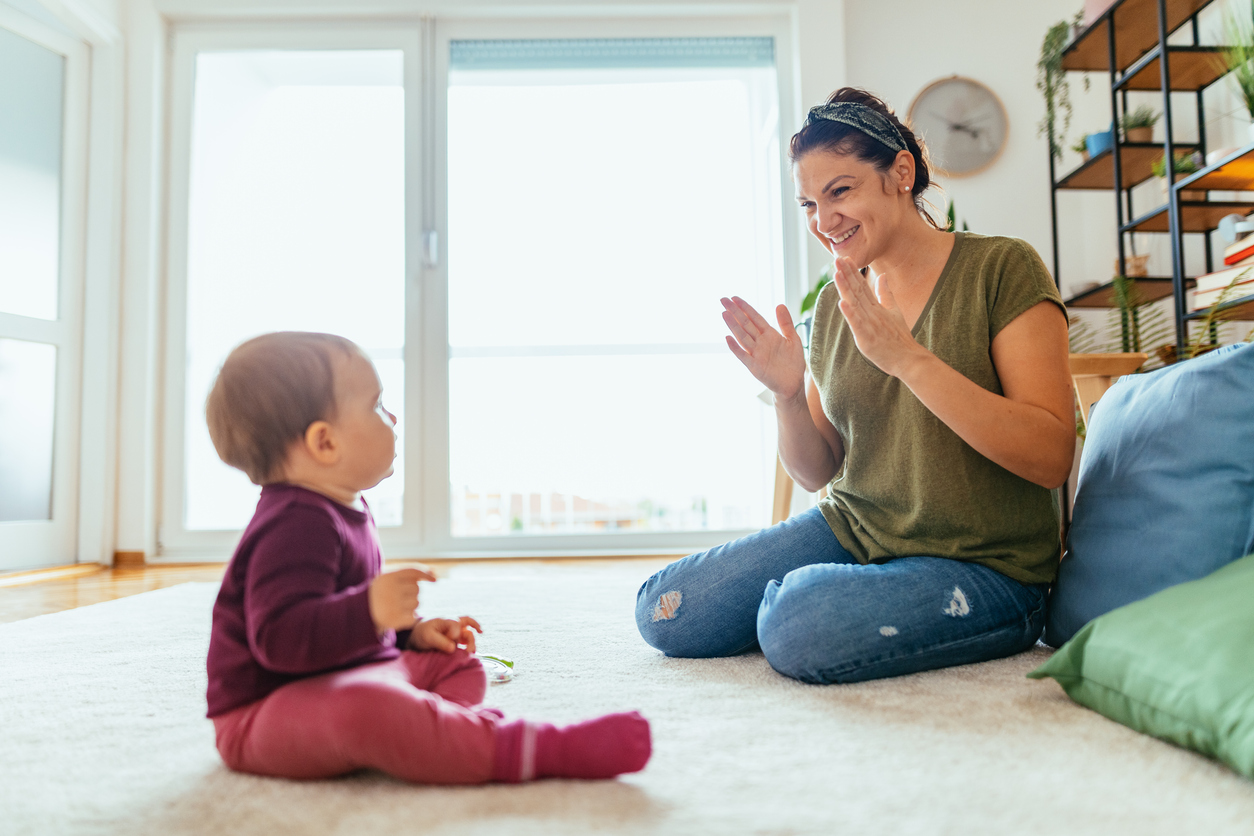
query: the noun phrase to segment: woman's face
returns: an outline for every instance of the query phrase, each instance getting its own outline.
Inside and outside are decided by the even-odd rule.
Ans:
[[[883,255],[893,239],[893,234],[904,217],[903,210],[917,215],[909,189],[913,181],[913,164],[903,165],[903,157],[909,159],[910,153],[903,151],[887,173],[882,173],[873,166],[850,155],[817,149],[802,156],[795,165],[793,172],[798,202],[805,212],[809,230],[834,257],[849,257],[858,268],[865,267]]]

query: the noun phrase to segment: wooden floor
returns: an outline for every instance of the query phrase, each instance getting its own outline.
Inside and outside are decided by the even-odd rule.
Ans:
[[[227,564],[220,563],[205,564],[151,565],[140,567],[115,569],[94,563],[26,573],[0,574],[0,623],[6,623],[124,597],[183,583],[197,581],[220,582]],[[463,561],[442,560],[426,562],[439,575],[444,575],[456,564],[484,561]],[[659,568],[673,558],[650,557],[616,557],[611,559],[653,562]],[[387,563],[386,569],[399,568],[407,563]],[[560,559],[562,563],[589,562],[585,560]],[[534,560],[525,562],[551,563],[559,560]]]

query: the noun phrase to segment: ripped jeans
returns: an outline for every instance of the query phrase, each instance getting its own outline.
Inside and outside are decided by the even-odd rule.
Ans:
[[[982,565],[938,557],[901,557],[882,564],[861,565],[840,545],[818,507],[811,509],[772,527],[671,564],[646,581],[637,595],[636,620],[643,639],[669,656],[696,658],[729,656],[760,647],[770,665],[781,674],[814,684],[858,682],[1009,656],[1032,647],[1043,631],[1047,584],[1025,585]]]

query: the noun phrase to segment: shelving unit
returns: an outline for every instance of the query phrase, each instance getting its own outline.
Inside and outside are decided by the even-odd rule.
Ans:
[[[1151,143],[1123,143],[1116,127],[1113,147],[1057,178],[1051,151],[1050,166],[1055,278],[1059,268],[1057,191],[1062,190],[1105,190],[1114,192],[1116,201],[1118,272],[1126,273],[1126,236],[1132,233],[1162,233],[1171,237],[1172,275],[1135,279],[1148,302],[1172,297],[1179,346],[1187,343],[1189,322],[1206,315],[1187,311],[1185,290],[1193,283],[1184,271],[1183,234],[1205,235],[1206,273],[1213,270],[1211,235],[1224,215],[1254,213],[1254,200],[1182,200],[1183,191],[1254,191],[1254,142],[1174,183],[1168,190],[1166,203],[1138,213],[1133,205],[1132,189],[1152,177],[1151,165],[1179,153],[1206,152],[1205,117],[1202,92],[1226,74],[1215,65],[1219,47],[1201,45],[1197,15],[1212,0],[1118,0],[1075,38],[1064,52],[1062,64],[1065,70],[1109,73],[1112,119],[1116,126],[1128,108],[1128,92],[1161,91],[1164,141]],[[1172,117],[1172,92],[1194,93],[1198,130],[1196,142],[1176,142]],[[1115,307],[1111,284],[1104,284],[1065,300],[1070,308]],[[1227,319],[1254,319],[1254,295],[1228,302],[1220,314]],[[1188,45],[1167,44],[1168,37],[1188,24],[1192,42]]]

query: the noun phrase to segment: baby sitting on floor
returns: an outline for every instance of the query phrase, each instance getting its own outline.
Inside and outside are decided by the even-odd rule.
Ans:
[[[228,767],[238,771],[300,779],[326,778],[370,767],[411,782],[446,784],[525,781],[543,777],[605,778],[642,769],[651,755],[650,724],[636,712],[612,714],[564,727],[522,720],[504,722],[501,711],[482,706],[487,677],[475,649],[475,619],[418,618],[419,581],[436,579],[425,567],[384,572],[373,518],[360,493],[393,473],[396,418],[383,407],[380,380],[370,360],[350,340],[327,334],[285,332],[264,335],[243,343],[227,357],[206,403],[210,435],[220,457],[263,487],[257,509],[232,557],[215,604],[208,660],[208,716],[214,720],[218,750]]]

